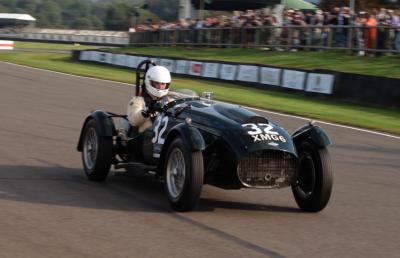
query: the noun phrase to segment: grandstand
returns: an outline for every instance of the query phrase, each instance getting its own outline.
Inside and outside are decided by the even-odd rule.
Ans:
[[[28,14],[5,13],[0,13],[0,28],[17,28],[30,27],[34,27],[35,25],[36,19],[30,15]]]
[[[11,38],[18,37],[22,30],[26,28],[34,27],[35,25],[36,19],[30,15],[28,14],[6,13],[0,13],[0,39],[4,37],[7,38]]]
[[[0,39],[11,40],[26,40],[33,41],[56,42],[73,42],[87,44],[116,45],[125,45],[129,44],[129,32],[117,31],[80,30],[66,29],[58,29],[36,28],[35,23],[36,19],[28,14],[0,13]]]

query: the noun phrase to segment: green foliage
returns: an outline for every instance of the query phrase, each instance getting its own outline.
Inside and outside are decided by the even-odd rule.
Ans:
[[[37,6],[40,2],[37,0],[18,0],[16,3],[16,8],[20,9],[21,10],[25,10],[23,11],[28,12],[32,13],[36,11],[36,8]]]
[[[78,29],[92,28],[92,22],[90,18],[88,17],[79,17],[81,18],[74,19],[74,20],[71,25],[71,27]]]
[[[89,17],[89,18],[91,22],[91,27],[92,29],[96,29],[100,30],[105,28],[104,27],[103,21],[97,16],[93,15]]]
[[[31,15],[37,19],[36,23],[38,27],[53,28],[88,29],[126,30],[133,25],[134,21],[143,20],[143,15],[154,18],[154,15],[148,11],[144,11],[141,7],[144,7],[145,0],[0,0],[0,12],[21,13],[26,13]]]
[[[0,5],[0,13],[7,13],[8,12],[8,8],[5,6],[1,4]]]
[[[178,16],[179,5],[179,1],[175,0],[147,0],[148,8],[149,10],[157,15],[162,19],[167,20],[176,20]]]
[[[390,7],[394,7],[395,5],[400,3],[400,1],[398,0],[355,0],[355,4],[356,10],[367,10],[373,8],[381,7],[383,6]],[[349,0],[322,0],[320,3],[321,7],[329,10],[331,8],[335,6],[349,6]]]
[[[127,4],[122,3],[118,3],[108,8],[105,20],[105,28],[109,30],[126,30],[129,26],[130,11],[128,6],[125,5]]]
[[[17,0],[1,0],[0,2],[0,6],[1,5],[8,9],[15,8],[17,3]]]
[[[38,5],[36,18],[37,20],[37,25],[40,27],[57,27],[61,25],[62,19],[61,14],[61,10],[60,6],[55,3],[54,2],[49,0],[44,1]]]

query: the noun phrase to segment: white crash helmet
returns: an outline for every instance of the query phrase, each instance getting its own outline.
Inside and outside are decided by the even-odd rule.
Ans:
[[[168,94],[169,89],[169,85],[171,82],[171,77],[170,73],[168,69],[162,66],[154,66],[150,68],[149,68],[145,76],[145,87],[147,92],[152,96],[158,98],[162,97]],[[153,86],[154,82],[162,83],[166,83],[167,84],[165,89],[157,89],[157,88]]]

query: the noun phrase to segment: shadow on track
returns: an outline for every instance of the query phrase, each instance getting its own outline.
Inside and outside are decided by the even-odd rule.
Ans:
[[[107,180],[101,183],[93,182],[88,180],[81,169],[58,166],[41,167],[35,166],[3,166],[0,166],[0,199],[2,199],[25,202],[88,208],[97,209],[156,212],[168,213],[172,211],[165,196],[163,183],[149,176],[135,178],[120,176],[115,176],[112,170]],[[288,213],[301,212],[296,208],[256,204],[242,202],[228,201],[206,198],[201,198],[195,212],[211,212],[217,209],[243,210]]]
[[[27,203],[74,207],[89,209],[113,210],[134,212],[136,211],[154,213],[162,213],[173,220],[190,225],[195,230],[200,229],[227,241],[234,243],[248,250],[270,257],[284,257],[278,253],[263,246],[255,244],[218,228],[191,217],[191,213],[178,213],[171,210],[165,197],[162,182],[147,177],[141,178],[128,178],[110,175],[109,179],[103,183],[92,182],[88,180],[81,169],[58,166],[41,167],[35,166],[8,166],[2,165],[0,169],[0,204],[4,201],[14,201]],[[200,200],[199,209],[194,212],[212,211],[217,207],[228,207],[232,209],[247,209],[265,211],[279,211],[288,212],[283,208],[276,208],[267,206],[225,202],[206,199]]]
[[[197,211],[212,211],[218,208],[236,210],[259,211],[271,212],[294,213],[301,213],[301,210],[297,208],[278,206],[258,204],[240,202],[230,201],[225,201],[212,199],[202,198],[197,208]]]

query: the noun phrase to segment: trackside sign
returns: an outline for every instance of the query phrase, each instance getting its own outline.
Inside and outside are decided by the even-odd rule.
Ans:
[[[0,50],[13,50],[14,48],[14,41],[2,40],[0,40]]]
[[[323,94],[332,94],[335,79],[334,75],[328,74],[311,73],[304,71],[299,71],[291,69],[285,69],[253,65],[249,65],[230,63],[205,62],[194,60],[178,60],[166,58],[152,58],[153,60],[169,69],[172,73],[179,74],[183,74],[200,77],[213,78],[230,81],[237,81],[259,83],[267,86],[275,86],[303,91],[313,92]],[[85,50],[87,51],[80,51],[79,59],[82,61],[90,61],[100,63],[104,63],[121,66],[135,68],[142,61],[148,59],[148,57],[142,56],[136,56],[97,51]],[[262,136],[267,139],[269,136]]]

